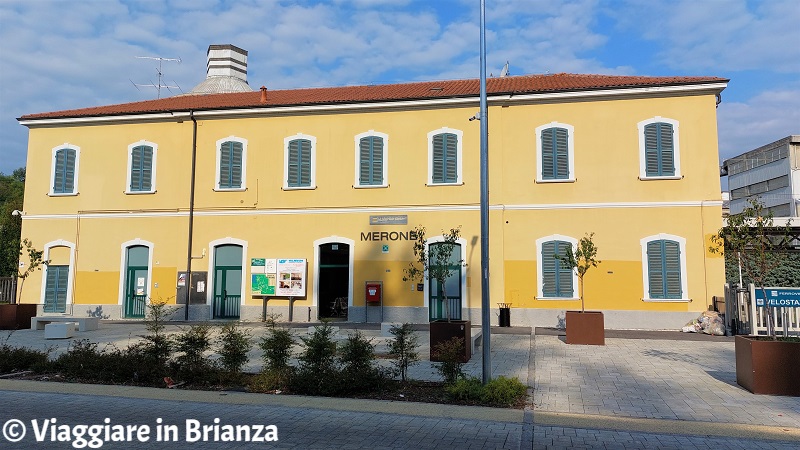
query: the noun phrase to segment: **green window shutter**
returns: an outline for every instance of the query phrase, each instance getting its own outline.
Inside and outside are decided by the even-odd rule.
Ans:
[[[679,243],[672,241],[663,241],[664,245],[664,273],[666,298],[677,299],[682,298],[681,276],[680,253],[680,248]]]
[[[683,297],[681,278],[681,266],[680,245],[678,242],[667,240],[648,241],[647,248],[648,270],[649,290],[650,298],[659,299],[679,299]]]
[[[288,174],[287,185],[290,187],[306,187],[311,185],[311,141],[306,139],[297,139],[289,142],[288,157]]]
[[[645,137],[645,158],[646,176],[673,176],[675,173],[674,160],[674,151],[673,126],[668,123],[658,122],[646,125],[644,129]]]
[[[574,296],[573,281],[573,272],[568,268],[563,265],[563,262],[556,258],[555,255],[566,256],[567,248],[572,244],[564,241],[549,241],[542,244],[542,261],[543,287],[542,291],[544,297],[558,297],[571,298]]]
[[[130,191],[151,191],[152,166],[153,148],[148,146],[138,146],[132,149],[131,160],[131,180]]]
[[[74,193],[74,183],[76,156],[76,151],[73,149],[65,148],[56,151],[55,160],[53,193]]]
[[[548,180],[555,179],[569,179],[569,172],[568,129],[554,127],[543,130],[541,134],[542,150],[542,179]]]
[[[361,139],[359,144],[360,162],[359,185],[383,185],[383,139],[376,136],[369,136]]]
[[[46,269],[46,280],[45,291],[44,312],[53,313],[62,313],[66,311],[66,302],[68,282],[68,266],[63,266],[49,265]]]
[[[224,189],[241,188],[241,182],[243,162],[242,154],[243,150],[243,146],[241,142],[227,141],[222,144],[220,148],[220,177],[219,188]]]
[[[456,134],[450,133],[441,133],[433,137],[432,174],[432,183],[454,183],[458,182],[458,138]]]

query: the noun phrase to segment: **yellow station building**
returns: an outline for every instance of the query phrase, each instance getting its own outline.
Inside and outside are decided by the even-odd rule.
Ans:
[[[190,319],[231,318],[258,320],[265,306],[287,320],[291,298],[294,322],[344,315],[352,322],[426,322],[443,314],[441,290],[434,281],[404,282],[403,270],[413,259],[413,227],[426,226],[429,246],[442,241],[442,230],[462,226],[457,257],[467,263],[446,285],[454,316],[480,323],[479,121],[471,121],[479,106],[478,79],[344,87],[252,91],[246,81],[247,51],[225,44],[209,48],[208,78],[189,94],[149,101],[26,115],[18,120],[30,130],[22,234],[43,251],[50,264],[27,279],[21,302],[39,304],[43,314],[96,315],[113,319],[143,317],[145,303],[159,299],[183,305],[191,290]],[[716,107],[728,80],[714,77],[660,77],[550,74],[490,78],[487,83],[488,100],[491,303],[511,303],[511,325],[556,326],[563,321],[564,311],[579,308],[577,277],[559,265],[553,256],[593,231],[601,264],[586,275],[586,309],[605,311],[607,328],[677,328],[707,308],[714,296],[723,294],[723,258],[709,253],[710,238],[721,226]],[[367,303],[367,284],[381,285],[382,302]]]

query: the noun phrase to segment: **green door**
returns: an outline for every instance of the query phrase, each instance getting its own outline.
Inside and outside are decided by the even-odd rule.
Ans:
[[[69,275],[69,266],[63,265],[48,265],[46,269],[46,277],[45,296],[43,310],[46,313],[66,313],[66,303]]]
[[[460,320],[462,312],[461,271],[461,266],[458,262],[462,260],[461,253],[461,246],[457,245],[453,250],[450,259],[449,267],[452,272],[451,276],[447,279],[443,290],[441,283],[434,279],[429,279],[429,313],[431,321],[447,319],[447,314],[445,308],[445,301],[449,301],[450,315],[450,319]],[[434,243],[429,246],[444,245],[439,243]]]
[[[129,318],[144,318],[145,316],[149,281],[148,278],[149,248],[145,246],[132,246],[127,249],[126,260],[126,271],[124,308],[124,317]]]
[[[214,296],[212,308],[213,318],[239,318],[242,292],[242,247],[237,245],[223,245],[215,248],[214,292]]]

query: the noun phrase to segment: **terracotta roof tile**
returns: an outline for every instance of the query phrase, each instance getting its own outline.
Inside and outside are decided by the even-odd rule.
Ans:
[[[26,120],[156,113],[177,111],[226,109],[233,108],[268,108],[273,107],[412,100],[439,99],[475,96],[479,95],[479,79],[466,79],[462,80],[432,81],[397,84],[274,90],[267,91],[267,103],[260,103],[261,91],[252,92],[198,95],[183,95],[155,100],[25,115],[18,120]],[[659,77],[569,74],[558,74],[513,76],[487,79],[487,93],[491,95],[514,94],[533,94],[538,93],[680,85],[727,82],[727,79],[714,77]]]

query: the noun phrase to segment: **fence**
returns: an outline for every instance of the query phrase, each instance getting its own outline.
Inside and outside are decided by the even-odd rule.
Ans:
[[[16,277],[0,277],[0,303],[9,303],[13,304],[16,303],[17,279]]]

